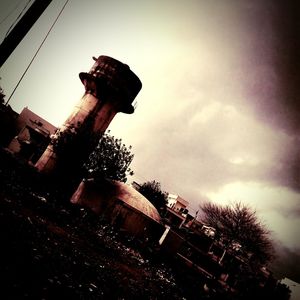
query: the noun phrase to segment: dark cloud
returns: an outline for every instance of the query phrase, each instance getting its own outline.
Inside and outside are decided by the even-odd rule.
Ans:
[[[296,205],[294,206],[290,206],[290,207],[285,206],[284,208],[280,210],[280,213],[287,218],[292,219],[296,219],[296,220],[300,218],[300,207],[297,202]]]
[[[298,138],[294,138],[290,146],[286,148],[282,147],[287,150],[285,152],[285,156],[278,159],[275,170],[270,170],[271,172],[269,175],[273,177],[275,183],[284,186],[288,187],[292,189],[297,192],[300,192],[300,146]]]
[[[279,157],[276,165],[265,169],[265,174],[278,184],[290,187],[296,191],[300,190],[300,66],[300,1],[255,1],[248,5],[242,4],[241,14],[244,18],[241,23],[248,31],[249,35],[242,37],[244,44],[244,52],[248,54],[244,56],[244,74],[239,74],[246,101],[240,104],[247,106],[252,114],[258,121],[262,122],[278,131],[282,131],[293,137],[291,143],[281,145],[286,152],[285,157]]]
[[[267,126],[260,124],[255,120],[236,111],[230,112],[229,105],[204,103],[198,107],[191,102],[191,106],[178,108],[179,113],[171,112],[152,122],[139,126],[139,132],[143,132],[144,139],[140,136],[134,147],[135,151],[144,155],[136,156],[134,163],[139,170],[142,164],[144,177],[156,178],[167,184],[171,190],[183,193],[192,200],[197,201],[197,194],[199,190],[208,191],[217,190],[227,184],[238,181],[249,182],[259,182],[276,186],[285,186],[299,191],[299,184],[297,180],[296,143],[292,138],[285,134],[277,137],[277,133]],[[245,162],[235,163],[230,160],[241,157]],[[292,144],[295,147],[286,147],[281,143]]]
[[[276,5],[276,10],[273,16],[273,21],[274,27],[273,34],[276,35],[275,50],[274,67],[278,73],[282,97],[278,101],[278,113],[287,129],[294,132],[299,135],[300,129],[300,4],[298,0],[283,1]]]
[[[271,267],[271,269],[277,277],[278,279],[282,279],[286,277],[294,281],[299,283],[300,281],[300,267],[299,269],[300,261],[300,256],[299,251],[300,249],[292,250],[278,243],[277,245],[276,243],[276,258],[273,263]]]
[[[245,29],[246,35],[241,38],[244,43],[245,60],[244,71],[249,70],[243,74],[242,82],[250,105],[256,114],[258,118],[267,122],[278,129],[284,130],[292,134],[299,134],[300,126],[300,33],[300,6],[299,1],[295,0],[281,1],[270,1],[252,1],[250,5],[243,1],[240,8],[241,24]]]
[[[227,201],[244,201],[257,209],[260,217],[267,220],[268,226],[291,250],[282,253],[276,266],[289,277],[299,274],[294,267],[293,272],[285,272],[290,264],[289,255],[299,262],[299,249],[293,249],[299,244],[295,236],[296,229],[299,224],[300,180],[299,97],[299,69],[296,36],[299,27],[294,17],[295,2],[288,1],[284,3],[272,1],[228,1],[226,5],[233,4],[225,9],[210,7],[210,17],[205,21],[207,36],[196,30],[187,34],[194,39],[188,48],[188,40],[183,39],[181,45],[175,45],[165,58],[169,64],[161,61],[162,69],[157,74],[158,64],[152,69],[146,70],[158,76],[142,77],[143,89],[138,99],[139,106],[131,121],[138,126],[131,125],[129,142],[136,154],[133,163],[137,181],[156,180],[160,181],[163,189],[171,193],[178,194],[190,202],[194,214],[200,204],[211,199],[223,204]],[[182,45],[186,46],[182,56],[173,54]],[[233,191],[234,187],[241,190],[244,194]],[[222,15],[215,16],[216,11]]]

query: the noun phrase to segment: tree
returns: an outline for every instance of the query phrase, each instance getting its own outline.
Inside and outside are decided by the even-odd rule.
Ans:
[[[88,118],[83,124],[78,122],[76,127],[73,123],[63,130],[59,129],[51,139],[51,143],[53,147],[53,149],[57,156],[57,164],[55,168],[55,174],[63,179],[68,178],[80,179],[84,176],[85,172],[84,163],[86,163],[89,157],[89,156],[96,146],[99,139],[100,135],[93,132],[92,127],[93,122],[92,118]]]
[[[16,121],[15,113],[8,104],[7,106],[6,104],[4,91],[0,85],[0,147],[7,147],[12,139],[17,135],[17,132]]]
[[[255,212],[249,207],[239,202],[231,205],[221,206],[211,203],[207,203],[201,206],[203,213],[202,221],[216,229],[216,238],[223,246],[223,254],[218,262],[222,262],[223,267],[229,275],[236,291],[236,296],[232,299],[253,299],[264,294],[273,292],[263,288],[260,284],[264,277],[262,267],[272,260],[274,256],[274,248],[269,236],[270,232],[265,227],[258,219]],[[235,254],[228,257],[229,259],[223,261],[224,255],[229,251]],[[238,244],[242,247],[236,253],[233,246]],[[261,299],[270,298],[266,296]],[[232,260],[233,256],[237,259]]]
[[[5,96],[4,91],[2,88],[2,87],[0,87],[0,104],[4,104],[6,94]]]
[[[236,203],[232,205],[220,206],[210,203],[206,203],[200,207],[204,213],[203,222],[215,228],[219,236],[227,248],[231,246],[233,242],[237,242],[242,246],[241,250],[246,254],[251,254],[251,259],[252,263],[262,265],[272,261],[274,254],[274,248],[269,236],[270,232],[265,227],[258,219],[255,212],[251,208],[240,203]]]
[[[128,175],[132,176],[134,173],[129,167],[132,161],[134,156],[131,152],[132,147],[130,146],[127,148],[125,144],[122,143],[122,139],[118,139],[110,135],[108,130],[108,133],[104,133],[99,140],[98,144],[94,150],[90,155],[87,162],[84,165],[84,166],[90,177],[101,179],[102,178],[111,179],[126,182]]]
[[[93,127],[94,121],[91,115],[82,123],[78,122],[75,127],[73,123],[63,130],[58,130],[51,141],[53,149],[57,156],[57,161],[56,174],[62,178],[74,178],[76,182],[84,177],[92,177],[96,179],[106,178],[126,182],[128,175],[134,175],[129,166],[132,161],[134,156],[131,152],[131,146],[127,147],[123,144],[121,139],[118,139],[110,135],[110,130],[106,133],[98,133],[93,131]]]
[[[167,193],[161,190],[161,184],[154,180],[153,181],[149,181],[142,184],[138,190],[141,194],[147,198],[156,208],[160,214],[163,214],[166,209],[167,199]]]

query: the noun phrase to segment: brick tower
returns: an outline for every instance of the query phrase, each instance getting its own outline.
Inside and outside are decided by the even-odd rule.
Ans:
[[[85,88],[85,92],[83,96],[75,107],[73,111],[59,130],[61,132],[71,127],[76,129],[79,126],[84,126],[88,121],[90,130],[96,135],[105,132],[111,121],[118,112],[130,114],[134,112],[132,104],[133,101],[141,89],[142,84],[138,77],[130,70],[129,66],[117,60],[107,56],[100,56],[97,58],[92,58],[96,61],[88,73],[82,72],[79,76]],[[58,153],[55,153],[53,146],[50,143],[47,148],[35,165],[38,170],[45,173],[51,173],[56,167],[58,157]]]

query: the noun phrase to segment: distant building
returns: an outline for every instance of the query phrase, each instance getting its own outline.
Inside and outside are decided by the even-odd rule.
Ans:
[[[184,214],[188,214],[187,207],[189,204],[189,202],[180,197],[180,196],[172,194],[168,194],[167,201],[167,206],[177,212],[183,212]]]
[[[180,228],[185,222],[188,215],[188,211],[187,207],[190,203],[177,195],[169,194],[167,198],[167,209],[164,215],[164,219],[166,223],[170,225],[172,227],[178,227]]]
[[[7,148],[12,152],[24,158],[30,162],[34,164],[40,157],[46,148],[49,143],[51,134],[54,134],[58,127],[56,127],[33,112],[26,107],[25,107],[16,119],[16,130],[17,134],[11,141]]]
[[[216,229],[210,226],[208,226],[194,218],[195,219],[190,220],[190,221],[185,223],[185,226],[189,228],[196,233],[201,233],[205,234],[205,235],[210,237],[214,237],[216,232]]]

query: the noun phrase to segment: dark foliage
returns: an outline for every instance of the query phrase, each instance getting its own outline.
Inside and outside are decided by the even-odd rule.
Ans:
[[[93,133],[92,126],[93,122],[91,117],[83,123],[85,124],[78,123],[77,126],[71,125],[63,130],[58,130],[52,139],[51,142],[53,149],[57,156],[57,167],[56,174],[63,178],[82,178],[84,175],[84,170],[83,165],[87,160],[90,154],[96,146],[100,136],[101,135]]]
[[[90,155],[88,160],[84,165],[86,171],[89,177],[97,178],[99,179],[103,178],[116,180],[126,182],[128,175],[132,176],[133,172],[129,167],[132,161],[134,156],[131,152],[132,147],[130,146],[127,148],[125,144],[122,143],[122,139],[118,139],[110,135],[108,130],[108,133],[104,133],[99,140],[98,144],[94,150]]]
[[[65,176],[68,175],[68,178],[77,176],[77,178],[88,177],[112,179],[127,182],[127,175],[133,175],[133,172],[129,166],[134,156],[131,152],[131,145],[127,148],[125,144],[123,144],[121,139],[118,139],[112,136],[108,133],[98,134],[93,132],[92,127],[92,117],[83,124],[72,125],[63,130],[59,130],[54,137],[51,142],[58,159],[58,174]]]
[[[291,295],[291,291],[289,287],[285,284],[282,283],[278,283],[274,291],[273,292],[272,299],[285,300],[289,300]]]
[[[156,208],[161,215],[165,212],[167,201],[167,193],[161,190],[161,184],[154,180],[153,181],[149,181],[142,184],[138,190],[141,194],[145,196]]]
[[[5,98],[4,90],[0,87],[0,104],[4,104]]]

